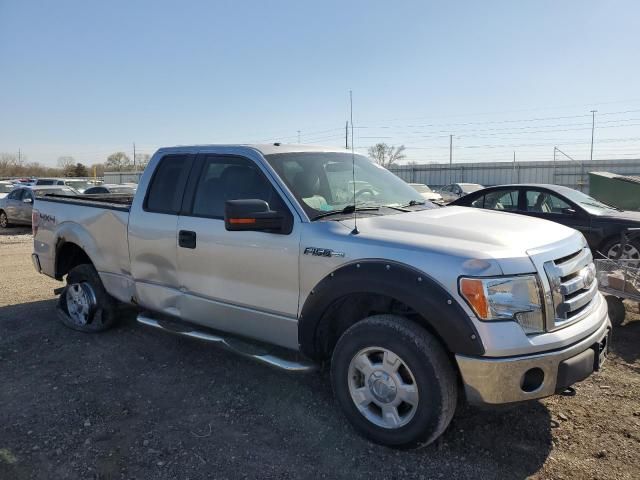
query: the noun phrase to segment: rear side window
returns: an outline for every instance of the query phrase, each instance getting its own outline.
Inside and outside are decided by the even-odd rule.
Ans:
[[[518,209],[518,190],[500,190],[498,191],[490,192],[483,197],[483,208],[488,209],[514,211]]]
[[[192,163],[192,157],[188,155],[167,155],[161,159],[151,180],[145,201],[144,209],[150,212],[172,214],[178,214],[181,207],[182,198],[185,186]]]

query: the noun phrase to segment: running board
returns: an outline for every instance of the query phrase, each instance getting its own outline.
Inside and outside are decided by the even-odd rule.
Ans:
[[[180,335],[213,343],[246,357],[251,358],[261,363],[290,372],[305,373],[313,372],[318,369],[318,365],[308,360],[294,357],[301,357],[295,352],[286,350],[284,348],[268,346],[264,347],[246,342],[231,336],[225,337],[202,330],[196,330],[191,325],[180,324],[179,328],[175,329],[164,325],[165,321],[159,321],[146,315],[140,314],[137,317],[137,322],[152,327]],[[275,355],[272,350],[282,351],[282,355]]]

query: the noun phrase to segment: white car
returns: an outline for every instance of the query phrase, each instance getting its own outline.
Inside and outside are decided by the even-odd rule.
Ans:
[[[5,197],[13,190],[14,186],[14,184],[8,181],[0,181],[0,199]]]
[[[424,199],[429,201],[438,205],[444,205],[443,197],[438,193],[433,191],[430,187],[425,184],[415,183],[409,183],[410,186],[421,195]]]

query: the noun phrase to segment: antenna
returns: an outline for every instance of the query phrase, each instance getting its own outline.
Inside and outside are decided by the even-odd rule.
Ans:
[[[357,216],[356,195],[355,172],[355,165],[354,142],[354,137],[353,114],[353,103],[352,90],[349,91],[350,97],[350,112],[351,134],[351,142],[352,164],[352,172],[353,194],[354,216],[354,228],[351,233],[355,235],[359,234],[357,226]]]

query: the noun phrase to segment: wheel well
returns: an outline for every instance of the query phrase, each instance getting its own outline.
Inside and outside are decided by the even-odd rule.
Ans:
[[[55,275],[56,279],[61,280],[63,276],[67,274],[70,270],[79,265],[84,264],[92,264],[91,260],[82,248],[76,244],[71,242],[67,242],[60,245],[57,250]]]
[[[380,314],[393,314],[401,316],[420,325],[437,338],[446,350],[446,344],[440,336],[429,324],[426,319],[406,304],[390,296],[367,293],[354,293],[338,298],[328,307],[322,316],[316,331],[315,345],[318,356],[325,359],[330,357],[339,338],[347,329],[356,323],[370,316]]]

